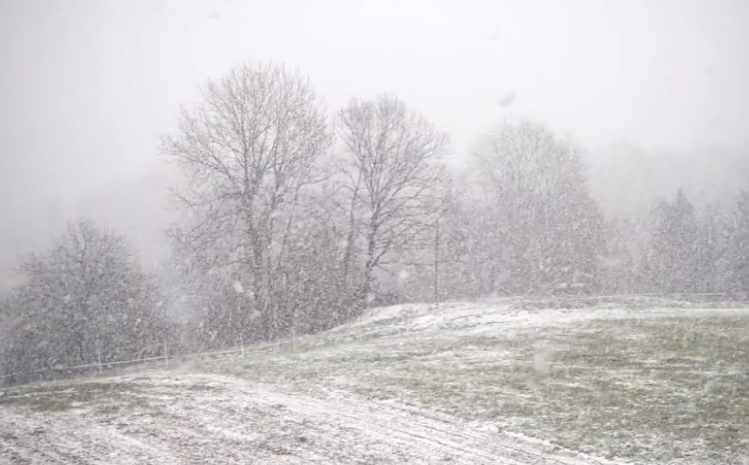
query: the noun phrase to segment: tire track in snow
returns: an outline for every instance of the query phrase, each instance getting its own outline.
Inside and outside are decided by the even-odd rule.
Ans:
[[[364,438],[398,445],[410,451],[420,450],[413,459],[419,461],[419,455],[426,458],[425,463],[435,463],[432,454],[451,458],[454,463],[476,464],[485,463],[515,465],[527,464],[550,465],[603,464],[611,462],[586,457],[583,462],[575,458],[565,458],[550,455],[539,450],[538,446],[529,444],[521,448],[518,438],[478,430],[462,421],[444,415],[422,412],[415,408],[397,405],[390,402],[374,402],[347,396],[340,393],[334,401],[282,392],[275,388],[247,384],[234,378],[211,376],[214,382],[219,381],[232,392],[240,391],[243,398],[251,398],[255,404],[263,404],[269,409],[282,404],[295,419],[303,418],[315,425],[326,425],[332,434],[338,434],[337,430],[354,428]]]
[[[328,392],[318,396],[282,390],[275,386],[262,385],[227,376],[204,374],[177,374],[165,372],[138,381],[139,394],[153,400],[145,410],[134,409],[107,416],[96,409],[106,398],[92,400],[85,411],[67,411],[43,414],[15,408],[6,409],[0,417],[0,432],[14,427],[13,440],[3,441],[1,465],[58,463],[123,465],[128,464],[266,464],[423,464],[446,463],[461,465],[573,465],[610,463],[587,457],[569,458],[547,453],[538,446],[500,433],[487,432],[456,418],[387,401],[370,401],[342,392]],[[41,425],[45,428],[43,434],[35,433]]]

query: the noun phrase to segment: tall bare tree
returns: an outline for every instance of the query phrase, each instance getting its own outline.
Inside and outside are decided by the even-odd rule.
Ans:
[[[276,297],[283,282],[279,279],[288,251],[289,240],[308,188],[319,180],[316,163],[331,141],[327,128],[325,115],[306,77],[280,65],[242,65],[220,80],[208,83],[203,90],[201,104],[182,112],[178,133],[163,140],[163,151],[182,167],[188,183],[178,192],[177,198],[189,218],[186,226],[173,231],[178,244],[194,263],[206,270],[224,269],[246,286],[244,318],[259,311],[263,322],[263,330],[269,338],[276,337],[281,323]],[[248,324],[247,320],[236,322],[240,327]]]
[[[404,103],[393,96],[382,96],[373,101],[352,101],[339,115],[338,134],[346,148],[347,156],[343,171],[346,179],[345,192],[348,197],[349,219],[348,231],[343,270],[349,270],[357,242],[362,242],[364,260],[363,273],[358,294],[360,299],[367,299],[372,294],[375,269],[383,264],[388,255],[413,243],[431,223],[429,215],[435,212],[435,206],[438,195],[434,190],[442,173],[436,162],[447,146],[447,136],[418,114],[408,111]]]

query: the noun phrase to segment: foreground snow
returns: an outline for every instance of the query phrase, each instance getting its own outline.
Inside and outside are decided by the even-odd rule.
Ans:
[[[553,464],[612,463],[604,460],[549,451],[548,447],[513,434],[500,434],[488,427],[390,402],[369,401],[341,392],[329,392],[322,398],[226,376],[192,373],[150,372],[143,376],[127,376],[97,380],[92,382],[47,386],[28,393],[13,393],[18,405],[4,408],[0,426],[2,463],[102,463],[119,464],[236,463],[333,464],[337,463],[484,464]],[[45,411],[46,402],[63,402],[70,401],[61,411]]]
[[[121,376],[16,387],[0,398],[0,464],[53,463],[163,464],[196,463],[432,464],[436,463],[565,465],[647,463],[748,465],[749,409],[746,349],[749,308],[691,309],[645,306],[634,308],[541,309],[515,301],[484,304],[407,305],[374,310],[357,321],[318,336],[301,338],[290,351],[288,346],[259,346],[243,356]]]

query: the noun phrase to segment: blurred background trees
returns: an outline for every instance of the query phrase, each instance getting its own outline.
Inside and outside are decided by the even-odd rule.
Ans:
[[[10,373],[159,354],[164,340],[178,351],[209,350],[321,331],[358,316],[369,306],[410,301],[435,301],[512,295],[624,294],[629,293],[716,293],[739,297],[749,295],[749,193],[743,192],[729,203],[694,197],[679,189],[644,213],[631,209],[604,213],[589,189],[590,179],[582,149],[573,141],[532,120],[507,120],[479,139],[466,169],[444,164],[450,149],[447,134],[394,95],[351,101],[330,118],[305,75],[271,63],[243,65],[203,87],[199,102],[183,110],[177,129],[163,140],[162,151],[182,172],[173,192],[178,218],[168,233],[172,252],[155,277],[141,271],[124,238],[85,220],[72,224],[51,250],[26,257],[19,271],[24,280],[0,300],[0,371]]]
[[[475,154],[477,172],[488,194],[489,204],[485,206],[494,215],[500,249],[497,257],[499,274],[491,278],[494,291],[511,294],[558,291],[589,292],[597,289],[597,257],[601,255],[605,244],[602,215],[589,193],[585,169],[578,149],[573,143],[560,139],[544,126],[522,120],[518,123],[507,123],[483,138]]]

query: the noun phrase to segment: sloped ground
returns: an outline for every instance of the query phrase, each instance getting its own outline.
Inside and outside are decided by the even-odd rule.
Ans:
[[[654,308],[650,306],[550,310],[516,300],[489,304],[415,305],[377,309],[356,322],[318,336],[302,338],[293,346],[259,346],[245,356],[115,377],[25,386],[8,390],[0,399],[0,463],[165,463],[333,463],[597,464],[620,463],[749,465],[749,308]]]
[[[337,392],[324,397],[312,396],[225,376],[204,374],[153,372],[141,377],[123,377],[32,391],[3,412],[3,442],[0,452],[9,463],[127,463],[139,464],[210,463],[242,464],[253,463],[310,464],[357,463],[361,464],[432,463],[481,464],[578,464],[573,458],[555,458],[535,445],[475,428],[453,417],[428,413],[400,405],[366,400]]]

